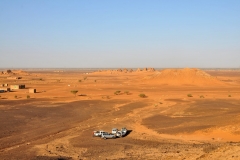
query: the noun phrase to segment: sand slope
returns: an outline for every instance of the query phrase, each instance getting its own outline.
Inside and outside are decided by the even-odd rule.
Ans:
[[[152,75],[143,78],[147,81],[152,83],[152,82],[161,84],[178,85],[221,85],[225,84],[216,78],[199,69],[189,68],[186,68],[182,69],[166,69],[159,72],[157,72]]]

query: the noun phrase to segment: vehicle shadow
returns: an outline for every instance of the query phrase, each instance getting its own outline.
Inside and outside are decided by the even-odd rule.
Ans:
[[[38,156],[33,159],[34,160],[74,160],[70,157],[68,157],[56,156],[52,157],[44,156]]]
[[[129,135],[132,131],[133,130],[127,130],[127,133],[122,137],[125,137]]]

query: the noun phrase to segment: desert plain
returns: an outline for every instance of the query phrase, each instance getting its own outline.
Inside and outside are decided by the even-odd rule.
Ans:
[[[101,70],[89,69],[39,69],[13,70],[9,72],[0,72],[0,84],[24,84],[27,88],[13,90],[0,94],[0,160],[26,159],[39,160],[68,160],[91,159],[179,159],[240,159],[240,69],[196,69],[192,68],[176,69],[147,69],[105,69]],[[122,138],[104,140],[98,137],[91,136],[94,130],[102,130],[110,132],[112,128],[120,129],[125,126],[128,130],[127,135]],[[30,88],[36,89],[36,93],[29,93]],[[14,76],[22,78],[19,79],[7,79]],[[71,93],[75,90],[79,91],[75,94]]]

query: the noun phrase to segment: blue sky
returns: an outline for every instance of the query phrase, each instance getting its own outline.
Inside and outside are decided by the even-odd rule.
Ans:
[[[134,0],[100,0],[33,0],[0,0],[0,68],[65,68],[131,68],[144,67],[167,68],[186,67],[209,68],[240,68],[240,0],[155,0],[148,1]]]

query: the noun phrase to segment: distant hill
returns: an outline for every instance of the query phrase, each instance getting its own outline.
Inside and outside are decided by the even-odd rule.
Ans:
[[[199,69],[191,68],[187,68],[183,69],[166,69],[155,73],[149,76],[143,78],[148,82],[154,82],[160,84],[179,85],[217,85],[224,84],[223,82],[214,77]]]

